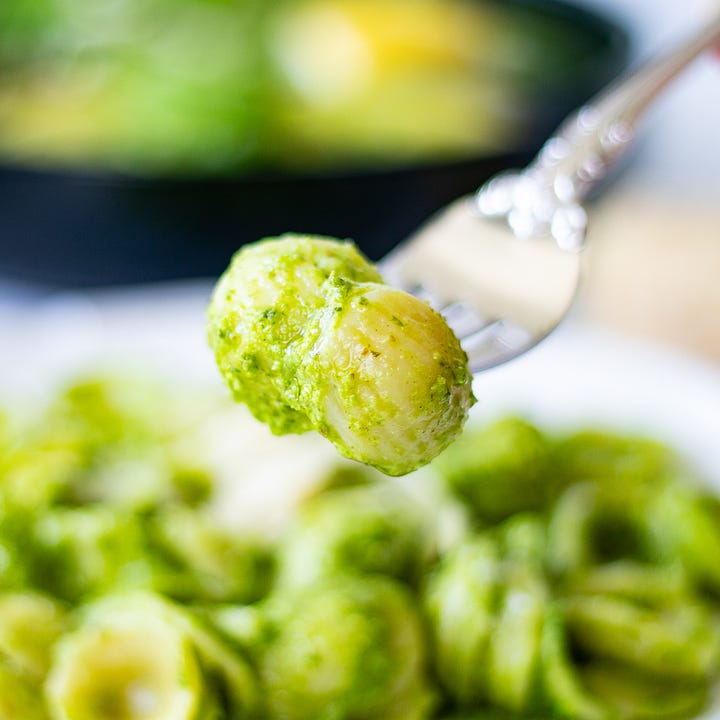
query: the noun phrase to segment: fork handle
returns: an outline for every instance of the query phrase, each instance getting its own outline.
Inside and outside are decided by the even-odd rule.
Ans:
[[[652,58],[602,91],[563,123],[556,134],[548,140],[528,170],[541,176],[552,188],[558,199],[564,203],[575,203],[581,200],[605,175],[627,148],[634,135],[636,124],[648,107],[670,82],[704,51],[720,40],[720,11],[715,11],[714,15],[688,38],[673,49]]]

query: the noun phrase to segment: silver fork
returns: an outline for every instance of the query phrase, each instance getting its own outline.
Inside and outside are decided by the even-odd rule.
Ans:
[[[580,203],[624,153],[635,134],[636,124],[652,102],[674,78],[707,48],[720,40],[720,10],[703,27],[671,51],[658,55],[609,87],[567,119],[525,170],[504,172],[487,182],[476,194],[459,199],[438,214],[381,261],[381,270],[387,282],[412,292],[443,313],[468,354],[471,372],[477,373],[507,361],[535,346],[559,324],[573,303],[580,276],[580,252],[585,244],[587,217]]]

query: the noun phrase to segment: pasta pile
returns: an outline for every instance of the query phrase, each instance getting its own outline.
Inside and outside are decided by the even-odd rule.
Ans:
[[[297,507],[292,520],[280,534],[263,536],[218,522],[211,509],[219,484],[212,461],[195,439],[223,412],[223,402],[193,403],[144,383],[108,379],[81,381],[59,396],[41,418],[23,426],[13,414],[0,419],[0,720],[499,720],[561,717],[579,720],[629,720],[693,717],[704,709],[720,669],[720,502],[694,483],[689,471],[668,448],[648,440],[589,430],[555,438],[517,417],[470,429],[428,468],[399,480],[345,460],[330,468]]]

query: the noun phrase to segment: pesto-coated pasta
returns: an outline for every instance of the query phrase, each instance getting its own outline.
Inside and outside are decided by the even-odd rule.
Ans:
[[[564,583],[564,590],[571,595],[604,595],[617,597],[636,602],[647,607],[667,607],[678,606],[685,602],[693,602],[694,590],[687,572],[680,563],[666,564],[655,564],[641,563],[634,560],[619,560],[612,562],[594,566],[570,576]]]
[[[369,573],[386,575],[410,582],[417,582],[430,562],[433,542],[427,520],[410,496],[398,489],[386,486],[366,485],[329,491],[311,500],[303,507],[295,525],[288,535],[280,551],[279,583],[281,587],[293,588],[311,586],[324,578],[332,577],[339,572]]]
[[[48,706],[53,720],[98,720],[112,715],[129,720],[146,717],[173,720],[193,720],[200,716],[204,692],[201,667],[193,650],[191,638],[175,623],[171,613],[151,600],[128,599],[126,603],[117,603],[114,598],[88,609],[80,627],[64,637],[56,648],[55,657],[46,685]]]
[[[245,402],[256,417],[268,424],[274,433],[303,432],[314,428],[331,441],[343,455],[366,463],[392,475],[401,475],[429,462],[459,434],[474,401],[466,355],[442,316],[413,296],[384,284],[378,272],[351,243],[310,236],[287,235],[240,248],[215,288],[208,312],[208,335],[221,374],[237,400]]]
[[[27,591],[0,594],[0,654],[27,676],[41,682],[49,667],[51,647],[67,627],[66,607],[49,597]]]
[[[720,556],[720,514],[713,513],[711,499],[703,495],[689,485],[667,484],[656,493],[648,505],[647,521],[653,544],[660,556],[669,561],[679,559],[699,580],[703,584],[713,589],[716,594],[720,594],[720,564],[717,560]]]
[[[0,720],[47,720],[46,709],[43,701],[41,689],[35,682],[16,667],[4,659],[0,659]]]
[[[707,683],[703,681],[669,683],[665,680],[635,671],[629,672],[627,666],[595,663],[584,669],[582,673],[583,681],[590,691],[607,705],[615,717],[625,718],[629,720],[642,720],[670,718],[688,718],[700,713],[707,701],[709,688]]]
[[[493,626],[493,615],[499,588],[499,547],[491,537],[479,537],[462,544],[444,558],[436,572],[430,577],[425,593],[424,602],[430,624],[438,678],[451,697],[461,705],[468,705],[486,698],[486,667],[488,647]]]
[[[717,570],[720,542],[720,506],[667,448],[646,440],[591,431],[556,436],[515,417],[472,430],[433,465],[401,481],[349,460],[317,468],[325,482],[301,486],[292,517],[261,538],[235,522],[232,508],[217,508],[233,495],[221,484],[247,481],[242,464],[250,447],[228,447],[229,468],[216,464],[215,447],[196,442],[204,430],[227,424],[231,405],[164,403],[165,394],[91,381],[67,390],[30,432],[0,436],[0,720],[472,720],[687,720],[706,711],[720,674],[720,599]],[[124,489],[111,484],[128,476],[117,467],[142,466],[150,456],[155,460]],[[193,437],[176,433],[186,411],[194,419]],[[264,491],[269,479],[261,473],[254,491]],[[293,474],[291,462],[280,462],[281,472]]]
[[[179,599],[209,602],[247,603],[257,601],[267,593],[273,576],[273,559],[268,546],[259,539],[221,527],[208,515],[189,508],[173,507],[160,512],[148,522],[148,534],[151,545],[165,564],[159,584],[167,594]]]
[[[88,506],[77,508],[52,508],[35,522],[33,537],[37,582],[44,590],[71,602],[76,602],[119,587],[148,587],[152,585],[154,568],[145,546],[141,523],[138,517],[119,512],[108,506]]]
[[[720,622],[701,606],[682,606],[676,609],[650,610],[622,599],[595,595],[590,597],[572,597],[565,602],[564,611],[570,632],[577,643],[596,656],[629,664],[645,671],[672,678],[703,679],[720,669]]]
[[[539,676],[539,664],[541,636],[548,600],[548,592],[542,577],[531,567],[520,564],[504,568],[504,595],[497,613],[497,619],[491,636],[486,670],[488,677],[488,699],[500,707],[519,712],[529,709],[537,699]]]
[[[462,438],[438,458],[437,467],[453,490],[470,508],[481,522],[498,522],[518,512],[544,510],[556,492],[556,478],[550,467],[550,445],[542,433],[529,423],[517,418],[507,418],[487,426],[469,429]]]
[[[432,717],[435,695],[427,675],[425,642],[420,618],[408,590],[389,578],[346,576],[305,591],[297,596],[280,601],[275,613],[276,634],[262,653],[260,664],[270,720],[387,720],[393,719],[422,720]]]
[[[562,717],[574,720],[612,720],[612,715],[609,709],[583,686],[582,679],[570,656],[568,639],[561,612],[557,606],[553,605],[548,610],[543,628],[541,644],[541,660],[543,689],[555,712]]]
[[[54,659],[46,684],[48,707],[53,720],[103,720],[108,717],[166,720],[212,720],[223,712],[239,720],[254,718],[258,710],[259,696],[253,674],[247,663],[184,611],[153,595],[137,594],[109,596],[84,610],[79,627],[63,637],[55,649]]]

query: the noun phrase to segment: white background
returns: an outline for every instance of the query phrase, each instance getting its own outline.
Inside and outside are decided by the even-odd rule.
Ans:
[[[716,200],[720,208],[720,57],[714,58],[709,55],[698,60],[657,102],[641,127],[636,155],[623,181],[648,187],[670,188],[681,196],[690,195]],[[600,10],[621,20],[632,31],[634,57],[647,57],[648,53],[667,47],[698,26],[710,15],[720,16],[720,0],[576,0],[576,4]]]

